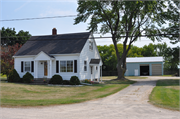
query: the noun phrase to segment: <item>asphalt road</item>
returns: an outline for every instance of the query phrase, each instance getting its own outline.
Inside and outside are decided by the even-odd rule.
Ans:
[[[76,104],[62,105],[56,106],[52,106],[37,108],[1,108],[0,111],[0,115],[1,119],[179,119],[180,117],[180,112],[156,107],[148,103],[148,97],[152,90],[156,84],[156,80],[160,78],[160,77],[150,77],[147,79],[133,79],[137,81],[139,81],[138,82],[122,90],[117,93],[101,99],[98,99],[85,102]],[[162,79],[167,78],[165,77],[161,77],[161,80]]]

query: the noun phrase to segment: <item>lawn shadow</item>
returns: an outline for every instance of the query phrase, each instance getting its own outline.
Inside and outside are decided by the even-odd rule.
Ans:
[[[167,79],[163,80],[158,80],[156,86],[180,86],[179,83],[180,85],[180,80],[176,79]]]

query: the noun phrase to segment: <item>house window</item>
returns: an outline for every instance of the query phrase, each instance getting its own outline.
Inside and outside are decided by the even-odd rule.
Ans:
[[[89,41],[89,49],[92,50],[93,50],[93,42],[91,41]]]
[[[26,72],[30,71],[30,62],[28,61],[29,62],[25,62],[25,70]]]
[[[60,61],[60,71],[63,72],[73,72],[73,61]]]
[[[66,65],[67,67],[66,61],[60,61],[60,71],[62,72],[66,72]]]
[[[73,61],[67,61],[67,72],[73,72]]]
[[[96,70],[98,70],[98,67],[96,65]]]
[[[87,71],[87,61],[84,61],[84,71]]]

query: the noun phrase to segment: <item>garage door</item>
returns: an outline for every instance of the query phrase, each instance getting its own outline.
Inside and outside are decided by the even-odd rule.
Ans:
[[[153,76],[162,75],[162,64],[152,64],[152,74]]]

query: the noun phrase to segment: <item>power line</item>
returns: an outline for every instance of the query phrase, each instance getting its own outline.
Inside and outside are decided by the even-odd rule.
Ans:
[[[166,36],[171,35],[175,36],[178,35],[176,36],[180,35],[180,34],[157,34],[153,35],[142,35],[138,37],[142,37],[153,36]],[[7,36],[5,37],[0,37],[3,38],[11,38],[24,37],[41,37],[41,36]],[[112,36],[108,36],[106,37],[93,37],[96,38],[112,38]],[[125,35],[123,36],[118,36],[121,37],[127,37]],[[137,37],[135,36],[127,36],[130,37]],[[42,34],[42,37],[47,37],[46,36],[46,35],[43,36]],[[78,38],[84,38],[82,37],[75,37]],[[50,36],[49,34],[48,36]],[[58,34],[57,33],[57,35],[58,35]],[[53,35],[52,34],[52,36],[53,36]],[[68,37],[67,38],[68,40]]]
[[[30,18],[16,19],[10,19],[4,20],[0,20],[0,22],[11,21],[16,21],[29,20],[41,19],[45,19],[58,18],[71,17],[76,17],[78,15],[68,15],[64,16],[60,16],[46,17],[42,17],[34,18]]]

